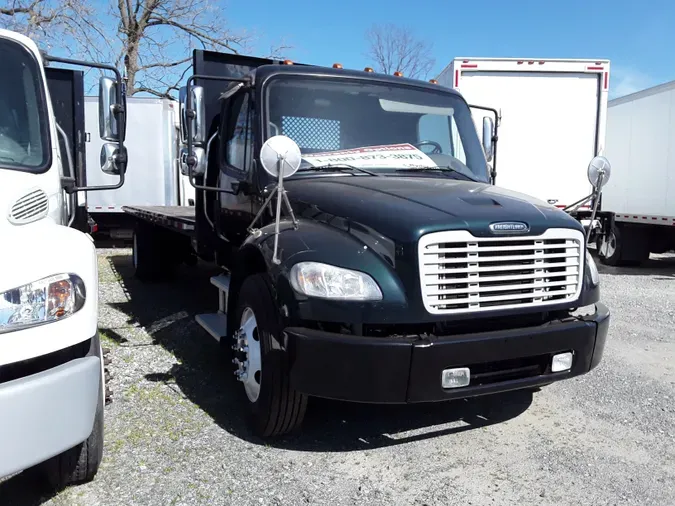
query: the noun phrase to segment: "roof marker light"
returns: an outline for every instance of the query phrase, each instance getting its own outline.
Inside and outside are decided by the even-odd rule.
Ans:
[[[334,63],[332,66],[333,68],[338,69],[342,69],[343,67],[344,66],[340,63]]]
[[[373,68],[369,67],[365,67],[364,70],[366,72],[374,72]]]
[[[436,79],[432,79],[428,81],[432,84],[438,84],[438,81]]]
[[[294,64],[292,60],[288,59],[284,60],[282,64],[285,65],[292,65]]]
[[[395,71],[393,74],[394,76],[399,77],[403,77],[403,73],[400,71]]]

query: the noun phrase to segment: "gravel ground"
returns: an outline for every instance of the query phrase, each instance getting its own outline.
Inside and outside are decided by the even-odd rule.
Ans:
[[[107,345],[112,347],[113,403],[106,407],[105,459],[96,480],[51,497],[41,492],[29,471],[0,484],[0,504],[100,505],[299,504],[355,505],[406,504],[421,505],[604,504],[675,505],[675,256],[659,256],[643,269],[602,268],[603,298],[613,312],[609,339],[603,363],[589,375],[550,386],[535,394],[515,394],[426,406],[378,407],[312,400],[302,434],[271,443],[258,440],[249,433],[238,408],[241,394],[218,358],[217,344],[193,322],[194,313],[211,309],[216,302],[216,291],[208,283],[208,268],[186,268],[174,284],[142,285],[132,278],[129,250],[100,250],[100,323]]]

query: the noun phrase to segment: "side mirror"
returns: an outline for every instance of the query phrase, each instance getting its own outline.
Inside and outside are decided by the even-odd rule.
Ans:
[[[126,170],[126,164],[120,160],[120,152],[117,144],[111,143],[104,143],[101,150],[100,157],[100,163],[101,169],[104,173],[109,175],[118,176]]]
[[[588,165],[588,180],[595,189],[600,190],[609,181],[611,174],[611,165],[607,158],[603,156],[595,156]]]
[[[482,143],[486,158],[488,162],[492,161],[494,149],[493,151],[494,144],[493,142],[494,132],[494,123],[491,117],[487,116],[483,116],[483,124]]]
[[[192,141],[196,144],[202,144],[206,142],[205,108],[204,93],[203,87],[199,86],[191,86],[191,106],[194,113],[192,120]],[[181,139],[183,144],[187,144],[187,87],[182,87],[179,91],[180,113]]]
[[[198,147],[193,147],[193,155],[196,159],[196,163],[193,167],[192,172],[194,176],[200,176],[204,175],[206,167],[206,152],[204,148]],[[188,154],[187,148],[181,148],[179,156],[180,170],[182,175],[187,176],[189,175],[189,167],[187,162]]]
[[[99,81],[99,135],[102,140],[112,142],[117,142],[121,139],[124,140],[125,136],[125,126],[124,121],[119,122],[116,113],[119,107],[125,104],[117,104],[117,81],[108,77],[101,77]]]

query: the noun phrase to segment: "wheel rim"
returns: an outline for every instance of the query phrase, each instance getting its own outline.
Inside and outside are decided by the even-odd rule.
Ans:
[[[256,402],[260,394],[261,372],[262,364],[261,359],[260,338],[258,330],[256,317],[252,309],[247,307],[244,310],[241,317],[240,326],[235,336],[235,344],[233,347],[236,357],[233,361],[237,367],[235,374],[240,382],[242,382],[247,396],[250,402]]]
[[[610,232],[609,234],[603,237],[600,253],[606,258],[610,258],[615,254],[616,250],[616,237],[614,233]]]
[[[137,234],[133,233],[133,244],[132,251],[133,265],[135,269],[138,267],[137,238]]]

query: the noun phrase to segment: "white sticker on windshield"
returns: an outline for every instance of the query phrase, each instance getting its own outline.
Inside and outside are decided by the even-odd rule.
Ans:
[[[328,152],[303,154],[303,160],[313,166],[345,164],[363,168],[399,168],[432,167],[436,166],[432,159],[413,145],[405,143],[401,144],[374,146]]]

